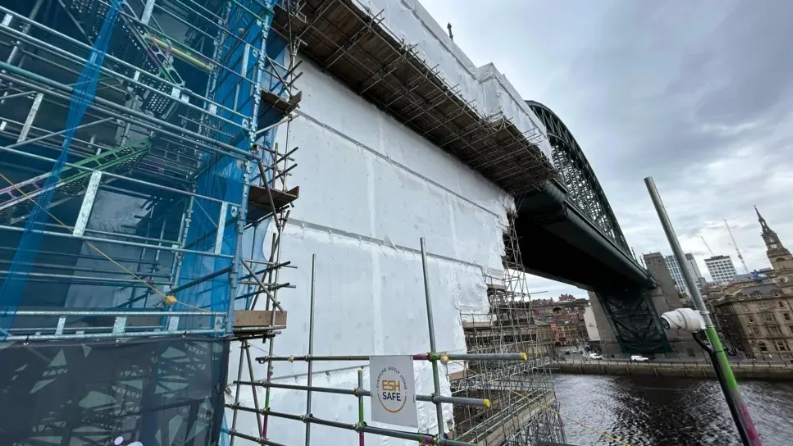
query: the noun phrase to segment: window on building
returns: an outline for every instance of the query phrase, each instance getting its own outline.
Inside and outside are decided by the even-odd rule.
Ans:
[[[790,321],[791,319],[790,314],[788,313],[783,313],[783,316],[786,321]]]
[[[769,326],[768,328],[769,334],[774,335],[780,335],[782,334],[781,329],[779,326]]]
[[[759,303],[759,307],[762,309],[767,309],[768,307],[768,302],[764,301],[762,301]]]
[[[752,315],[748,315],[747,318],[749,323],[754,323],[754,316]]]
[[[765,314],[764,316],[764,320],[767,322],[771,322],[775,320],[773,314]]]
[[[760,298],[761,296],[760,292],[756,291],[751,293],[751,297],[756,298]]]
[[[749,336],[753,336],[755,335],[755,331],[752,327],[748,327],[747,329],[747,333]]]
[[[778,305],[780,308],[784,308],[784,303],[782,301],[778,301]],[[778,297],[778,292],[776,291],[773,292],[776,293],[777,293],[775,297]]]
[[[782,352],[789,351],[788,347],[785,341],[781,340],[780,340],[776,342],[777,350]]]
[[[767,352],[768,350],[766,345],[765,342],[761,341],[759,342],[758,343],[758,347],[761,352]]]

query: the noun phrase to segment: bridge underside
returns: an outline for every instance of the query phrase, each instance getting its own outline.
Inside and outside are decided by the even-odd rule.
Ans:
[[[525,268],[530,273],[583,288],[594,292],[604,311],[621,350],[625,353],[669,353],[671,349],[659,322],[649,291],[656,285],[649,273],[638,265],[635,260],[599,232],[566,199],[565,188],[551,180],[541,191],[529,194],[518,200],[518,217],[515,221]]]

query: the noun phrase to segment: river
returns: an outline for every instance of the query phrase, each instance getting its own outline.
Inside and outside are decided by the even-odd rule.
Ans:
[[[555,382],[557,397],[560,403],[568,443],[578,446],[606,445],[657,446],[717,445],[721,446],[741,444],[717,381],[679,378],[577,375],[556,375]],[[741,381],[740,386],[764,446],[793,446],[793,382]],[[606,433],[620,441],[613,441],[592,430]]]

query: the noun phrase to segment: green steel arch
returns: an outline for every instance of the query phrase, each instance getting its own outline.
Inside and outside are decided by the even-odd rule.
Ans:
[[[671,353],[672,349],[660,323],[650,291],[655,285],[651,275],[634,258],[604,191],[582,149],[562,120],[548,107],[536,101],[525,101],[546,128],[547,136],[551,146],[551,161],[557,173],[554,181],[564,186],[564,202],[573,208],[615,248],[623,253],[627,269],[635,268],[642,272],[639,276],[646,275],[646,281],[616,281],[612,283],[598,281],[590,284],[590,288],[595,294],[602,307],[615,338],[623,354],[634,353]],[[572,221],[575,216],[565,215]]]
[[[563,121],[550,109],[541,103],[533,101],[526,101],[530,108],[546,127],[547,134],[552,150],[552,162],[558,173],[558,177],[567,189],[570,201],[589,219],[591,223],[608,237],[627,255],[631,256],[630,249],[604,192],[595,174],[581,148]]]

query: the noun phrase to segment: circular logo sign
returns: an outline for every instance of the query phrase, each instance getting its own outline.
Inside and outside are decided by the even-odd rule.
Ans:
[[[385,410],[391,413],[399,413],[405,407],[408,397],[408,383],[403,373],[396,367],[390,366],[381,370],[378,375],[376,383],[377,397],[379,402]]]

